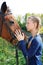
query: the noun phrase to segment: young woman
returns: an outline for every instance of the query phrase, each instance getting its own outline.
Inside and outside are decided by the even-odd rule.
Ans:
[[[39,18],[34,16],[29,16],[31,17],[28,17],[26,24],[27,31],[30,31],[31,35],[29,39],[28,40],[28,44],[26,49],[26,42],[24,40],[24,33],[21,33],[20,29],[18,32],[16,29],[15,34],[15,35],[17,38],[19,42],[19,44],[18,44],[20,49],[22,50],[23,54],[25,57],[25,59],[28,55],[28,65],[42,65],[41,60],[42,48],[42,40],[39,34],[39,31],[38,33],[41,23],[41,22]]]

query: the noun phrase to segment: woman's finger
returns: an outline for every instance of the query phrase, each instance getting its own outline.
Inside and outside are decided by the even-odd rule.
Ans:
[[[15,31],[19,34],[20,34],[20,31],[18,30]]]
[[[18,34],[17,30],[16,32],[15,30],[15,36],[19,35]]]
[[[15,34],[16,39],[17,37],[17,35]]]
[[[24,33],[22,33],[22,36],[24,36]]]
[[[19,34],[17,30],[16,29],[15,33],[17,36]]]
[[[20,29],[19,31],[18,29],[19,33],[20,35],[21,33]]]

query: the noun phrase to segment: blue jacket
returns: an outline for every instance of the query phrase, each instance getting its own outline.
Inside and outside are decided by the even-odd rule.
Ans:
[[[26,47],[26,42],[23,40],[19,41],[19,47],[23,53],[24,57],[26,58],[27,55],[28,57],[28,65],[42,65],[41,60],[42,48],[42,40],[40,36],[41,35],[36,35],[32,41],[30,46],[28,50]],[[29,43],[29,42],[32,38],[32,36],[31,36],[28,41],[28,45]]]

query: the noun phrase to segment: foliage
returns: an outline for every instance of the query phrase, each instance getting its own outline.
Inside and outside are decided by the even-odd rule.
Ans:
[[[16,65],[17,61],[16,63],[16,47],[12,45],[12,44],[1,38],[0,39],[0,65]],[[21,51],[18,51],[19,61],[19,65],[24,65],[25,63],[25,61],[24,56],[23,56]]]
[[[43,26],[41,26],[40,30],[39,30],[42,35],[43,33]]]
[[[1,38],[0,39],[0,65],[16,65],[17,61],[16,60],[16,47],[12,45],[12,44]],[[18,57],[19,65],[25,65],[26,61],[21,51],[19,49],[18,52]],[[43,61],[43,53],[42,55],[42,63]],[[42,50],[42,52],[43,52],[43,51]]]

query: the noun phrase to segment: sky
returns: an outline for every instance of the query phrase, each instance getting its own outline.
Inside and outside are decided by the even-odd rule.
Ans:
[[[4,0],[0,0],[0,6],[1,8],[1,4],[5,1],[6,1],[7,5],[8,5],[12,12],[15,16],[22,15],[22,16],[26,14],[27,13],[32,13],[39,14],[43,14],[43,0]]]

